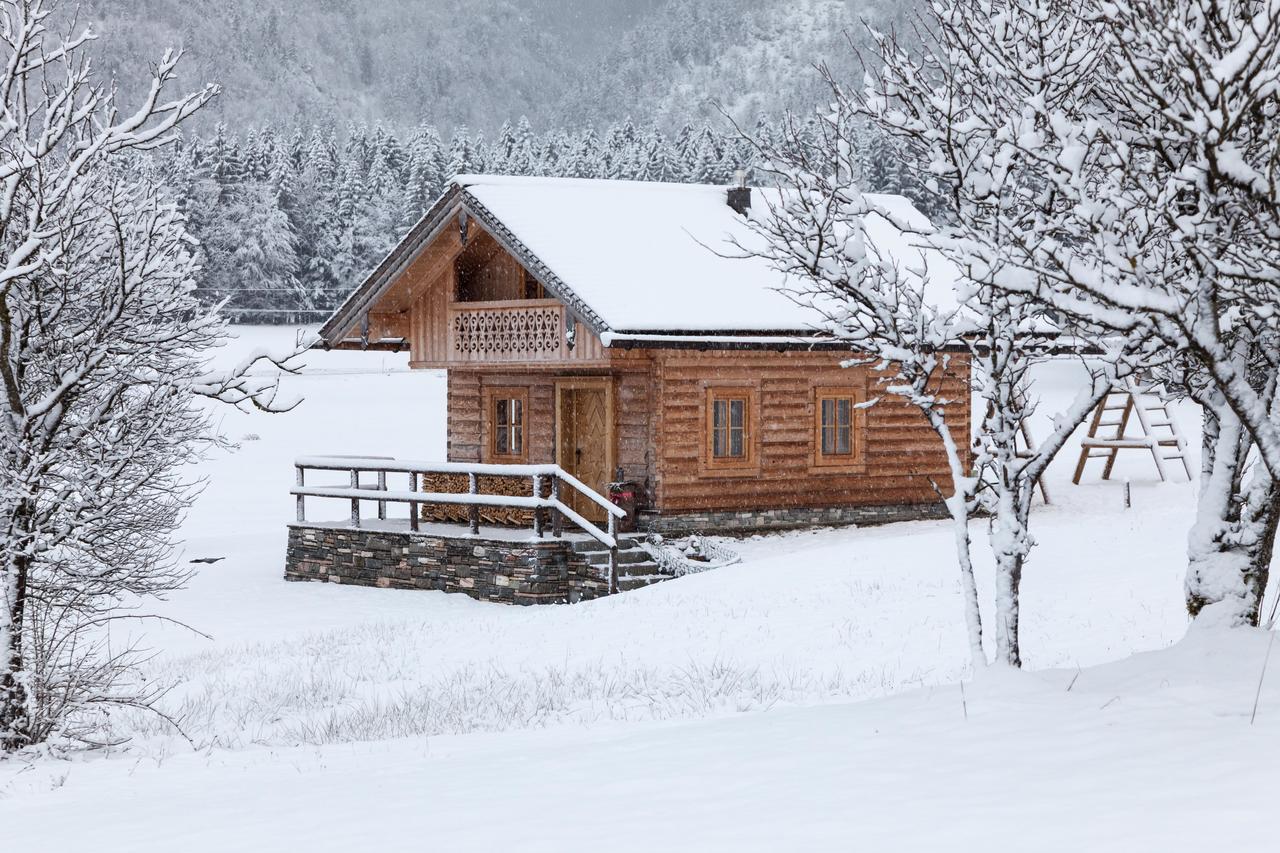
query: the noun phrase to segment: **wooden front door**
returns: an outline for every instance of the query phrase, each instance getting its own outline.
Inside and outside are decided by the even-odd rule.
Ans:
[[[606,487],[612,476],[614,460],[612,385],[609,379],[582,379],[557,381],[556,437],[557,464],[591,488],[607,497]],[[605,512],[600,506],[570,487],[562,490],[562,499],[577,512],[593,522],[605,522]]]

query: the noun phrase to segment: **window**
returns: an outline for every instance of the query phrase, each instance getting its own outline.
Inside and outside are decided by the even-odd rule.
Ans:
[[[815,406],[814,465],[820,467],[842,466],[847,468],[861,463],[860,430],[862,419],[862,411],[858,406],[863,395],[855,388],[820,388],[815,388]]]
[[[525,435],[525,421],[528,408],[528,390],[523,388],[495,388],[487,392],[489,429],[488,448],[490,461],[524,461],[527,457]]]
[[[748,475],[758,471],[758,449],[757,420],[759,416],[759,388],[753,385],[726,386],[709,385],[706,389],[706,442],[702,465],[704,472],[710,473],[721,472],[734,475]]]
[[[748,403],[745,397],[726,397],[713,398],[712,405],[712,459],[743,459],[747,456],[746,435],[746,414]]]

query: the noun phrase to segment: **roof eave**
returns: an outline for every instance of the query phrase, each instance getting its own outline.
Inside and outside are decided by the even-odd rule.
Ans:
[[[334,312],[321,328],[319,337],[330,345],[336,345],[344,339],[348,330],[352,328],[386,290],[417,258],[424,249],[433,242],[461,208],[461,188],[453,184],[364,280]]]

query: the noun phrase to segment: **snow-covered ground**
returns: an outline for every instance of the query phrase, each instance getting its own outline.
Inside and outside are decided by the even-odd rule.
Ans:
[[[588,604],[521,610],[438,593],[285,583],[281,579],[293,456],[308,452],[443,458],[444,375],[407,371],[403,354],[316,353],[305,373],[284,383],[307,400],[289,416],[224,413],[223,428],[240,449],[215,453],[199,471],[209,482],[184,529],[188,558],[225,557],[201,570],[190,587],[155,609],[209,636],[153,624],[146,640],[159,651],[151,675],[175,685],[164,708],[181,719],[188,742],[154,716],[117,714],[113,725],[135,742],[112,755],[0,765],[0,825],[17,849],[67,849],[90,842],[99,850],[608,849],[770,850],[783,849],[1271,849],[1263,816],[1280,791],[1266,758],[1280,746],[1280,671],[1263,690],[1256,724],[1248,721],[1268,638],[1263,632],[1187,633],[1181,597],[1182,555],[1194,497],[1189,483],[1157,484],[1150,460],[1132,452],[1119,471],[1133,480],[1133,509],[1123,510],[1120,483],[1068,484],[1078,443],[1050,469],[1051,506],[1039,508],[1032,522],[1038,543],[1024,579],[1023,633],[1028,673],[969,681],[958,583],[946,524],[927,522],[760,537],[733,544],[745,560],[736,566]],[[1071,364],[1041,375],[1047,409],[1075,391]],[[280,332],[245,328],[227,357]],[[1177,415],[1194,447],[1198,416],[1184,407]],[[979,562],[986,603],[991,566]]]

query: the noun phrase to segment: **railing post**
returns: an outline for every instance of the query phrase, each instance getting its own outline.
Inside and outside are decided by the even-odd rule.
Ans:
[[[468,504],[468,511],[470,530],[471,535],[479,535],[479,506],[474,503]],[[474,496],[479,494],[478,485],[478,476],[474,473],[469,473],[469,493]]]
[[[618,558],[617,533],[617,519],[613,512],[608,512],[608,532],[613,541],[609,554],[609,594],[618,594]]]
[[[410,514],[410,530],[415,532],[419,530],[419,504],[416,502],[410,502],[409,506]],[[418,489],[418,477],[416,472],[410,472],[410,485],[409,483],[410,492],[416,493]]]
[[[305,512],[305,495],[299,494],[296,498],[296,510],[297,522],[302,523],[306,521]],[[300,489],[305,487],[305,469],[300,466],[296,466],[296,485]]]
[[[360,501],[358,497],[351,500],[351,523],[353,527],[360,528]],[[353,468],[350,473],[350,487],[353,489],[359,489],[359,471]]]
[[[533,511],[533,529],[536,537],[542,539],[544,535],[543,528],[542,508],[534,506]],[[532,482],[532,495],[536,500],[541,498],[542,475],[535,474],[531,476]]]
[[[387,517],[387,502],[384,500],[379,500],[377,504],[378,520],[385,521]],[[377,475],[378,489],[383,492],[387,492],[387,480],[385,471],[379,471]]]
[[[560,496],[560,486],[561,482],[558,476],[553,475],[551,482],[551,499],[553,503],[551,510],[552,532],[554,537],[561,538],[563,530],[563,522],[562,515],[558,507]]]

